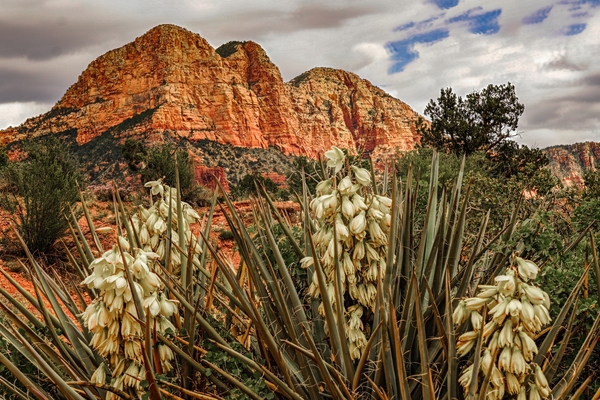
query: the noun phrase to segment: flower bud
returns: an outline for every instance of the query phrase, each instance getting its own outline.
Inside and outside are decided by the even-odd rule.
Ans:
[[[530,388],[529,400],[541,400],[541,399],[537,386],[534,384],[532,384],[531,383]]]
[[[529,300],[532,304],[537,305],[541,304],[544,302],[544,298],[542,290],[536,287],[527,285],[528,284],[522,283],[521,285],[521,289],[525,294]]]
[[[511,320],[510,319],[505,322],[503,327],[500,333],[499,338],[498,344],[501,348],[502,347],[512,346],[513,342],[513,330],[512,332],[513,325]]]
[[[354,217],[355,213],[355,209],[354,205],[349,199],[346,195],[342,199],[342,213],[346,218],[350,219]]]
[[[351,192],[352,184],[351,178],[350,176],[346,176],[346,177],[342,179],[338,187],[339,192],[343,195],[347,195]]]
[[[118,239],[120,245],[124,251],[128,251],[130,248],[130,246],[127,240],[121,236],[119,236]]]
[[[538,317],[542,324],[544,325],[548,324],[551,320],[548,310],[541,304],[539,305],[533,306],[534,310],[534,314]]]
[[[353,218],[351,223],[350,226],[350,232],[356,235],[362,233],[366,228],[366,223],[365,212],[361,211],[358,215]]]
[[[473,329],[477,331],[481,329],[483,318],[479,312],[475,310],[474,309],[471,313],[471,321],[473,328]]]
[[[516,375],[521,375],[525,373],[527,367],[521,351],[517,346],[512,346],[512,352],[510,366],[510,372]]]
[[[366,169],[353,166],[352,169],[354,171],[356,179],[361,185],[365,186],[369,186],[371,183],[371,178],[370,174]]]
[[[471,364],[471,365],[463,370],[463,372],[459,378],[459,385],[460,383],[466,391],[470,386],[471,382],[473,373],[473,364]]]
[[[518,265],[518,270],[519,274],[524,281],[532,280],[536,278],[539,271],[539,269],[536,264],[531,261],[523,259],[519,257],[515,257]]]
[[[354,205],[356,210],[366,210],[369,208],[368,207],[365,203],[363,197],[357,194],[354,194],[352,197],[352,201]]]
[[[521,386],[517,378],[514,374],[508,372],[505,374],[506,380],[506,384],[509,394],[514,395],[518,394],[520,392]]]
[[[453,323],[456,325],[461,325],[469,316],[470,311],[467,310],[465,306],[465,301],[461,300],[457,305],[453,313]]]
[[[330,193],[331,189],[332,181],[332,179],[329,179],[325,181],[321,181],[316,187],[316,192],[322,196],[322,195],[326,195]]]
[[[499,283],[498,287],[500,293],[506,296],[512,296],[516,289],[516,280],[514,276],[509,274],[513,271],[509,271],[506,275],[496,276],[495,281]]]
[[[519,333],[519,337],[521,341],[521,346],[524,358],[528,362],[532,361],[534,356],[538,353],[538,349],[536,344],[534,340],[526,333],[521,331]]]
[[[498,361],[498,368],[503,371],[508,372],[510,371],[511,359],[512,354],[511,347],[504,347],[501,352]]]
[[[339,172],[343,166],[344,161],[345,159],[345,155],[342,150],[332,145],[332,149],[326,152],[325,151],[325,155],[329,160],[326,165],[329,167],[335,168],[335,173]]]
[[[512,299],[509,303],[506,309],[505,313],[509,314],[514,317],[518,316],[520,311],[521,311],[522,306],[520,301],[516,299]]]
[[[469,298],[465,300],[465,305],[468,310],[478,310],[482,307],[489,301],[488,299],[474,298]]]
[[[545,398],[549,396],[551,392],[549,387],[548,382],[543,372],[539,366],[535,364],[535,383],[541,395]]]

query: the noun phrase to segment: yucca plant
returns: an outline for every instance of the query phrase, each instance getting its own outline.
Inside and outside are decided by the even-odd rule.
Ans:
[[[483,393],[494,399],[511,396],[512,386],[500,396],[500,381],[493,368],[497,354],[485,327],[501,318],[493,305],[519,300],[530,295],[518,268],[517,250],[506,246],[518,223],[518,204],[502,232],[492,239],[486,236],[487,217],[481,221],[478,233],[464,233],[470,188],[463,189],[462,173],[453,187],[438,192],[436,158],[432,163],[427,212],[422,227],[415,227],[416,193],[410,169],[404,186],[394,175],[391,187],[377,185],[374,172],[350,166],[340,150],[332,149],[327,166],[321,160],[322,182],[314,197],[305,189],[299,200],[303,209],[304,244],[295,241],[291,226],[265,192],[252,201],[255,238],[225,193],[222,207],[242,260],[237,269],[209,242],[211,220],[217,204],[216,193],[210,211],[203,218],[199,235],[187,234],[185,209],[178,191],[156,182],[151,188],[159,196],[156,221],[127,215],[116,191],[115,211],[118,216],[113,253],[105,255],[87,208],[83,205],[93,241],[90,246],[74,218],[69,219],[78,258],[66,249],[70,262],[79,272],[94,305],[88,306],[78,288],[79,305],[73,301],[63,283],[42,270],[28,251],[36,297],[12,282],[41,313],[42,321],[5,291],[1,292],[14,307],[3,307],[12,324],[0,326],[0,333],[58,388],[58,397],[67,399],[118,398],[212,398],[223,396],[258,398],[319,399],[324,398],[473,399]],[[552,381],[573,331],[574,311],[567,322],[566,317],[576,304],[584,275],[552,325],[538,316],[539,324],[525,332],[539,351],[527,355],[541,368],[510,370],[522,387],[549,390],[554,399],[577,398],[591,378],[576,386],[598,338],[598,319],[572,364],[558,382]],[[119,321],[127,319],[137,327],[132,335],[140,352],[107,352],[93,340],[97,332],[88,330],[93,315],[102,320],[108,287],[93,283],[100,257],[113,266],[120,290],[131,292],[132,309],[123,308]],[[313,296],[300,298],[271,228],[276,221],[282,228],[298,259],[308,269],[307,280]],[[35,377],[26,376],[0,354],[0,360],[23,386],[9,386],[16,398],[52,399]],[[502,309],[504,340],[515,340],[514,303]],[[237,361],[235,370],[225,370],[211,360],[207,347]],[[144,289],[138,263],[143,262],[161,282]],[[239,371],[255,373],[267,386],[259,395]],[[161,329],[149,317],[159,316],[177,329]],[[29,327],[51,327],[48,342]],[[274,255],[275,265],[257,249],[256,239]],[[499,293],[478,298],[477,287],[492,291],[494,285]],[[151,239],[160,230],[156,245],[164,242],[164,254],[159,254]],[[473,245],[464,249],[465,235],[474,234]],[[518,331],[519,340],[530,348],[534,345]],[[161,312],[171,308],[178,301],[179,312]],[[122,330],[112,337],[121,346]],[[43,306],[43,298],[50,302],[53,314]],[[534,390],[529,390],[530,400],[536,400]],[[547,389],[540,373],[550,382]],[[541,301],[532,290],[532,300]],[[529,263],[522,271],[534,270]],[[137,371],[127,371],[135,363]],[[575,245],[587,232],[571,243]]]

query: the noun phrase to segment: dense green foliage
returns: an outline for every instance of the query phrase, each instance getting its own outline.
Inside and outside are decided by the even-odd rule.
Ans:
[[[10,189],[10,193],[5,193],[2,199],[3,207],[12,213],[12,217],[30,249],[34,251],[44,251],[62,235],[68,226],[65,216],[70,213],[70,209],[78,199],[77,183],[82,184],[84,180],[79,168],[72,159],[68,147],[54,137],[42,142],[30,142],[24,146],[29,158],[21,162],[10,163],[4,171],[6,182]]]
[[[289,194],[287,190],[279,188],[275,182],[271,179],[263,176],[260,172],[255,171],[245,175],[237,184],[230,187],[230,194],[234,199],[239,200],[247,199],[251,195],[257,195],[257,188],[264,187],[267,192],[273,199],[286,201],[289,197]]]
[[[307,187],[310,193],[314,193],[316,186],[319,181],[319,175],[317,172],[317,162],[310,159],[304,156],[296,156],[286,176],[286,183],[291,194],[296,193],[300,196],[303,192],[303,182],[302,173],[304,170],[304,176]]]
[[[442,150],[448,150],[455,153],[471,154],[479,149],[489,152],[494,150],[503,142],[512,136],[518,125],[518,121],[524,110],[523,104],[518,102],[514,86],[510,83],[501,85],[490,84],[479,92],[475,91],[467,95],[464,99],[453,92],[451,88],[441,89],[440,97],[436,100],[431,100],[425,108],[425,114],[431,120],[431,127],[426,126],[421,120],[418,130],[422,137],[421,141],[424,146],[429,146]]]
[[[127,139],[124,143],[121,149],[123,156],[128,163],[129,168],[139,173],[142,182],[154,181],[162,178],[166,185],[175,186],[175,160],[177,159],[178,170],[181,190],[183,198],[187,200],[194,200],[199,194],[201,190],[195,183],[194,178],[194,164],[187,151],[178,148],[172,143],[168,142],[147,147],[142,143],[133,139]]]

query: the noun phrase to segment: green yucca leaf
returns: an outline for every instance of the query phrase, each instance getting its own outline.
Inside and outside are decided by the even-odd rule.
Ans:
[[[383,322],[380,322],[375,328],[372,333],[367,343],[359,361],[355,372],[352,381],[352,392],[356,391],[360,382],[362,371],[369,357],[370,351],[379,331],[382,326]],[[392,324],[392,327],[396,328],[396,324]],[[395,312],[393,316],[395,319]]]
[[[331,374],[324,361],[317,349],[309,333],[306,328],[303,326],[301,326],[307,341],[308,342],[312,352],[313,360],[316,362],[323,377],[326,385],[330,392],[333,397],[339,399],[343,399],[343,396],[339,388],[333,381]]]
[[[551,360],[543,371],[548,381],[551,381],[554,376],[555,375],[563,356],[572,336],[573,332],[572,328],[577,314],[576,311],[578,308],[578,303],[579,299],[577,299],[573,307],[573,311],[570,318],[561,343],[557,351],[554,355]]]
[[[478,381],[478,375],[480,368],[480,360],[482,347],[483,337],[483,329],[479,329],[476,348],[475,349],[473,364],[473,375],[471,379],[471,386],[470,384],[467,400],[472,400],[474,399]],[[482,316],[484,322],[487,318],[487,305],[484,305]],[[491,371],[487,371],[487,374],[491,375]]]
[[[222,345],[218,342],[212,341],[214,344],[230,355],[235,358],[257,371],[262,371],[269,380],[280,389],[281,389],[288,398],[296,400],[300,400],[303,398],[296,393],[296,392],[269,370],[261,365],[230,348]]]
[[[15,396],[20,400],[30,400],[30,398],[15,385],[7,380],[0,376],[0,384],[1,384],[6,388]]]
[[[77,329],[69,317],[64,312],[49,285],[48,280],[30,252],[22,238],[15,228],[15,233],[23,248],[27,255],[30,264],[33,268],[38,278],[44,293],[51,305],[54,312],[59,320],[63,331],[76,352],[79,360],[81,360],[86,371],[90,375],[96,369],[89,355],[92,353],[89,349],[83,349],[88,346],[82,342],[79,338],[84,336],[81,333],[77,334]],[[38,287],[33,278],[33,274],[30,272],[38,300],[41,306],[43,301],[39,293]],[[40,308],[49,326],[51,320],[50,315],[44,306]],[[56,344],[63,342],[54,334]],[[53,329],[49,330],[53,333]]]
[[[85,400],[81,396],[68,385],[46,362],[35,350],[28,342],[28,341],[21,336],[19,332],[13,330],[12,333],[24,346],[36,361],[38,368],[42,369],[48,378],[57,385],[57,387],[67,399],[80,400]]]
[[[67,221],[68,225],[73,241],[75,244],[79,254],[82,261],[86,276],[89,276],[90,274],[89,266],[91,261],[93,261],[93,259],[90,261],[87,254],[84,250],[79,241],[79,239],[71,223],[71,222],[67,216],[64,217]]]
[[[132,230],[132,225],[131,227],[126,213],[124,207],[122,200],[121,200],[118,188],[114,180],[112,181],[113,187],[113,192],[118,204],[119,210],[121,214],[121,222],[124,226],[127,234],[128,242],[131,244],[137,243],[137,245],[140,249],[142,247],[140,242],[135,240]],[[96,233],[94,229],[93,234],[96,241],[97,239]],[[119,228],[119,220],[117,217],[117,225]],[[93,229],[93,226],[91,224],[90,229]],[[101,253],[104,252],[100,249]],[[114,215],[117,215],[116,211]]]
[[[195,309],[178,290],[177,290],[163,277],[159,273],[158,277],[162,280],[166,287],[177,299],[187,310],[195,316],[196,320],[210,335],[214,339],[223,345],[227,345],[226,341],[222,338],[206,320],[198,313],[194,313]]]
[[[16,366],[7,358],[0,352],[0,362],[10,371],[13,376],[19,380],[26,388],[29,392],[39,400],[52,400],[52,398],[41,388],[34,383]],[[4,385],[8,388],[12,388],[12,385]]]
[[[380,282],[377,288],[377,300],[379,312],[379,317],[383,325],[381,333],[382,340],[381,351],[381,360],[383,368],[383,373],[385,377],[385,382],[387,386],[387,392],[390,397],[398,398],[396,372],[394,368],[394,362],[392,354],[392,344],[389,335],[391,328],[385,308],[384,302],[382,301],[383,297],[383,291],[382,284]]]
[[[104,251],[95,230],[94,225],[87,206],[79,185],[77,185],[77,188],[86,219],[89,228],[95,245],[101,255]]]
[[[342,353],[342,346],[341,342],[346,340],[345,338],[339,330],[334,317],[334,312],[327,291],[327,287],[325,278],[325,274],[323,270],[318,256],[314,256],[314,264],[318,280],[318,285],[325,313],[325,318],[332,343],[332,352],[334,356],[336,364],[343,368],[344,360]],[[311,254],[315,255],[317,254],[312,237],[312,233],[309,231],[308,237],[310,242],[311,250]]]
[[[292,246],[298,258],[301,259],[305,257],[304,253],[295,239],[289,226],[283,219],[277,208],[271,199],[268,195],[263,185],[261,185],[260,188],[263,194],[263,198],[266,200],[277,220],[284,232],[284,233]]]
[[[205,360],[203,362],[210,367],[227,379],[231,384],[240,390],[250,398],[256,400],[262,400],[263,398],[256,394],[256,393],[241,382],[226,372],[215,365]]]
[[[85,254],[89,263],[93,262],[95,258],[91,249],[83,233],[76,217],[72,209],[70,211],[70,215],[76,229],[83,248],[85,250]],[[88,273],[89,275],[89,270]]]
[[[183,359],[193,368],[200,372],[202,375],[207,377],[213,384],[220,389],[225,391],[229,391],[229,388],[222,382],[212,374],[206,375],[206,368],[200,364],[183,351],[182,349],[175,345],[172,341],[158,333],[157,332],[157,337],[160,342],[168,346],[172,351],[178,355]]]

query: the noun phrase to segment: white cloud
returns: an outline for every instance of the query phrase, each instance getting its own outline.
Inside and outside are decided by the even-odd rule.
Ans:
[[[23,123],[28,118],[47,112],[52,106],[52,104],[45,103],[29,102],[23,103],[15,102],[13,103],[4,103],[0,104],[0,127],[5,128],[12,126],[15,127]]]

